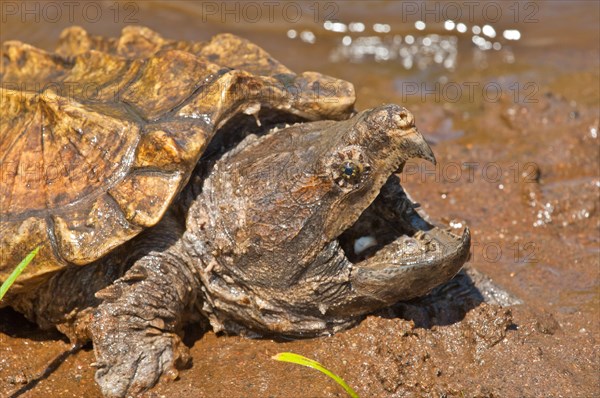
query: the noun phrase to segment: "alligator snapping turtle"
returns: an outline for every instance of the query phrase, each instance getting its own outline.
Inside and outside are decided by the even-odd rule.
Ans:
[[[452,277],[467,259],[470,242],[468,229],[460,237],[430,224],[418,215],[395,175],[409,158],[419,157],[435,162],[432,151],[414,126],[414,117],[404,108],[389,104],[353,115],[354,91],[349,83],[314,73],[294,74],[255,45],[232,35],[218,35],[207,43],[169,42],[147,28],[127,27],[119,39],[94,38],[78,27],[65,30],[56,53],[49,53],[18,42],[5,42],[2,69],[2,121],[0,127],[3,184],[0,193],[0,280],[4,280],[13,267],[34,245],[42,247],[34,264],[29,267],[2,304],[12,306],[43,327],[55,326],[77,344],[92,339],[97,360],[96,378],[106,396],[132,395],[153,385],[161,375],[172,379],[188,358],[179,336],[183,325],[203,314],[217,331],[272,333],[295,336],[312,336],[338,331],[359,321],[364,314],[405,299],[419,296]],[[216,161],[198,163],[202,153],[257,130],[257,123],[264,136],[250,135]],[[281,123],[303,122],[284,128]],[[319,95],[326,86],[329,96]]]

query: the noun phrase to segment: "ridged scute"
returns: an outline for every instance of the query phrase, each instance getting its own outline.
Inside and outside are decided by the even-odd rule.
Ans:
[[[36,246],[42,248],[9,294],[16,294],[44,281],[49,275],[70,264],[84,265],[96,260],[159,221],[188,180],[198,160],[217,130],[233,117],[241,113],[258,115],[259,110],[270,109],[311,120],[347,118],[353,110],[354,92],[351,84],[312,72],[296,75],[255,44],[230,34],[217,35],[207,42],[170,41],[146,27],[128,26],[117,39],[94,36],[79,27],[67,28],[61,35],[56,51],[50,52],[16,41],[5,42],[1,47],[0,80],[0,179],[0,282],[4,280],[24,256]]]

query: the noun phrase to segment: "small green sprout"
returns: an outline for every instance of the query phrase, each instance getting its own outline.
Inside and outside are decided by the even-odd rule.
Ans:
[[[21,262],[13,271],[8,278],[4,281],[0,287],[0,299],[1,301],[8,290],[12,285],[25,268],[33,259],[37,254],[39,250],[39,245],[24,258]]]
[[[335,374],[327,369],[318,362],[311,359],[305,357],[301,355],[289,352],[283,352],[275,355],[271,358],[279,361],[293,363],[300,365],[309,367],[318,370],[328,376],[342,386],[351,398],[359,398],[358,394],[340,377]]]

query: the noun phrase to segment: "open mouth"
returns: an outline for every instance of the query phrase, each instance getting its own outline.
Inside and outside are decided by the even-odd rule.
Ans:
[[[438,285],[452,278],[460,269],[468,257],[470,246],[470,234],[468,228],[463,231],[462,236],[431,224],[416,210],[417,206],[403,189],[397,175],[392,175],[388,179],[375,199],[352,226],[341,234],[338,241],[346,257],[353,265],[354,270],[353,285],[357,290],[366,289],[378,300],[390,303],[423,295]]]
[[[389,259],[400,265],[409,265],[436,256],[443,255],[444,248],[452,249],[461,244],[463,239],[449,230],[436,227],[425,220],[416,210],[417,206],[409,197],[400,184],[398,176],[392,175],[381,189],[380,193],[354,224],[339,237],[340,244],[348,259],[355,264],[368,260],[385,252],[393,251],[395,256]],[[464,233],[468,235],[468,227]]]

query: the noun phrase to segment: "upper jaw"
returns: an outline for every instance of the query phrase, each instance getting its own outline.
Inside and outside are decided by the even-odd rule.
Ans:
[[[365,209],[367,209],[379,193],[381,188],[392,174],[400,169],[407,160],[415,158],[420,158],[436,164],[436,160],[432,150],[416,127],[414,115],[403,107],[393,104],[388,104],[361,112],[350,119],[332,126],[333,133],[340,142],[337,149],[344,148],[339,152],[344,152],[349,148],[357,148],[370,171],[361,182],[352,187],[350,191],[335,195],[331,205],[322,207],[327,213],[324,228],[324,235],[329,242],[349,228]],[[324,175],[328,174],[331,167],[326,166]],[[329,136],[328,132],[324,132],[325,136]]]

